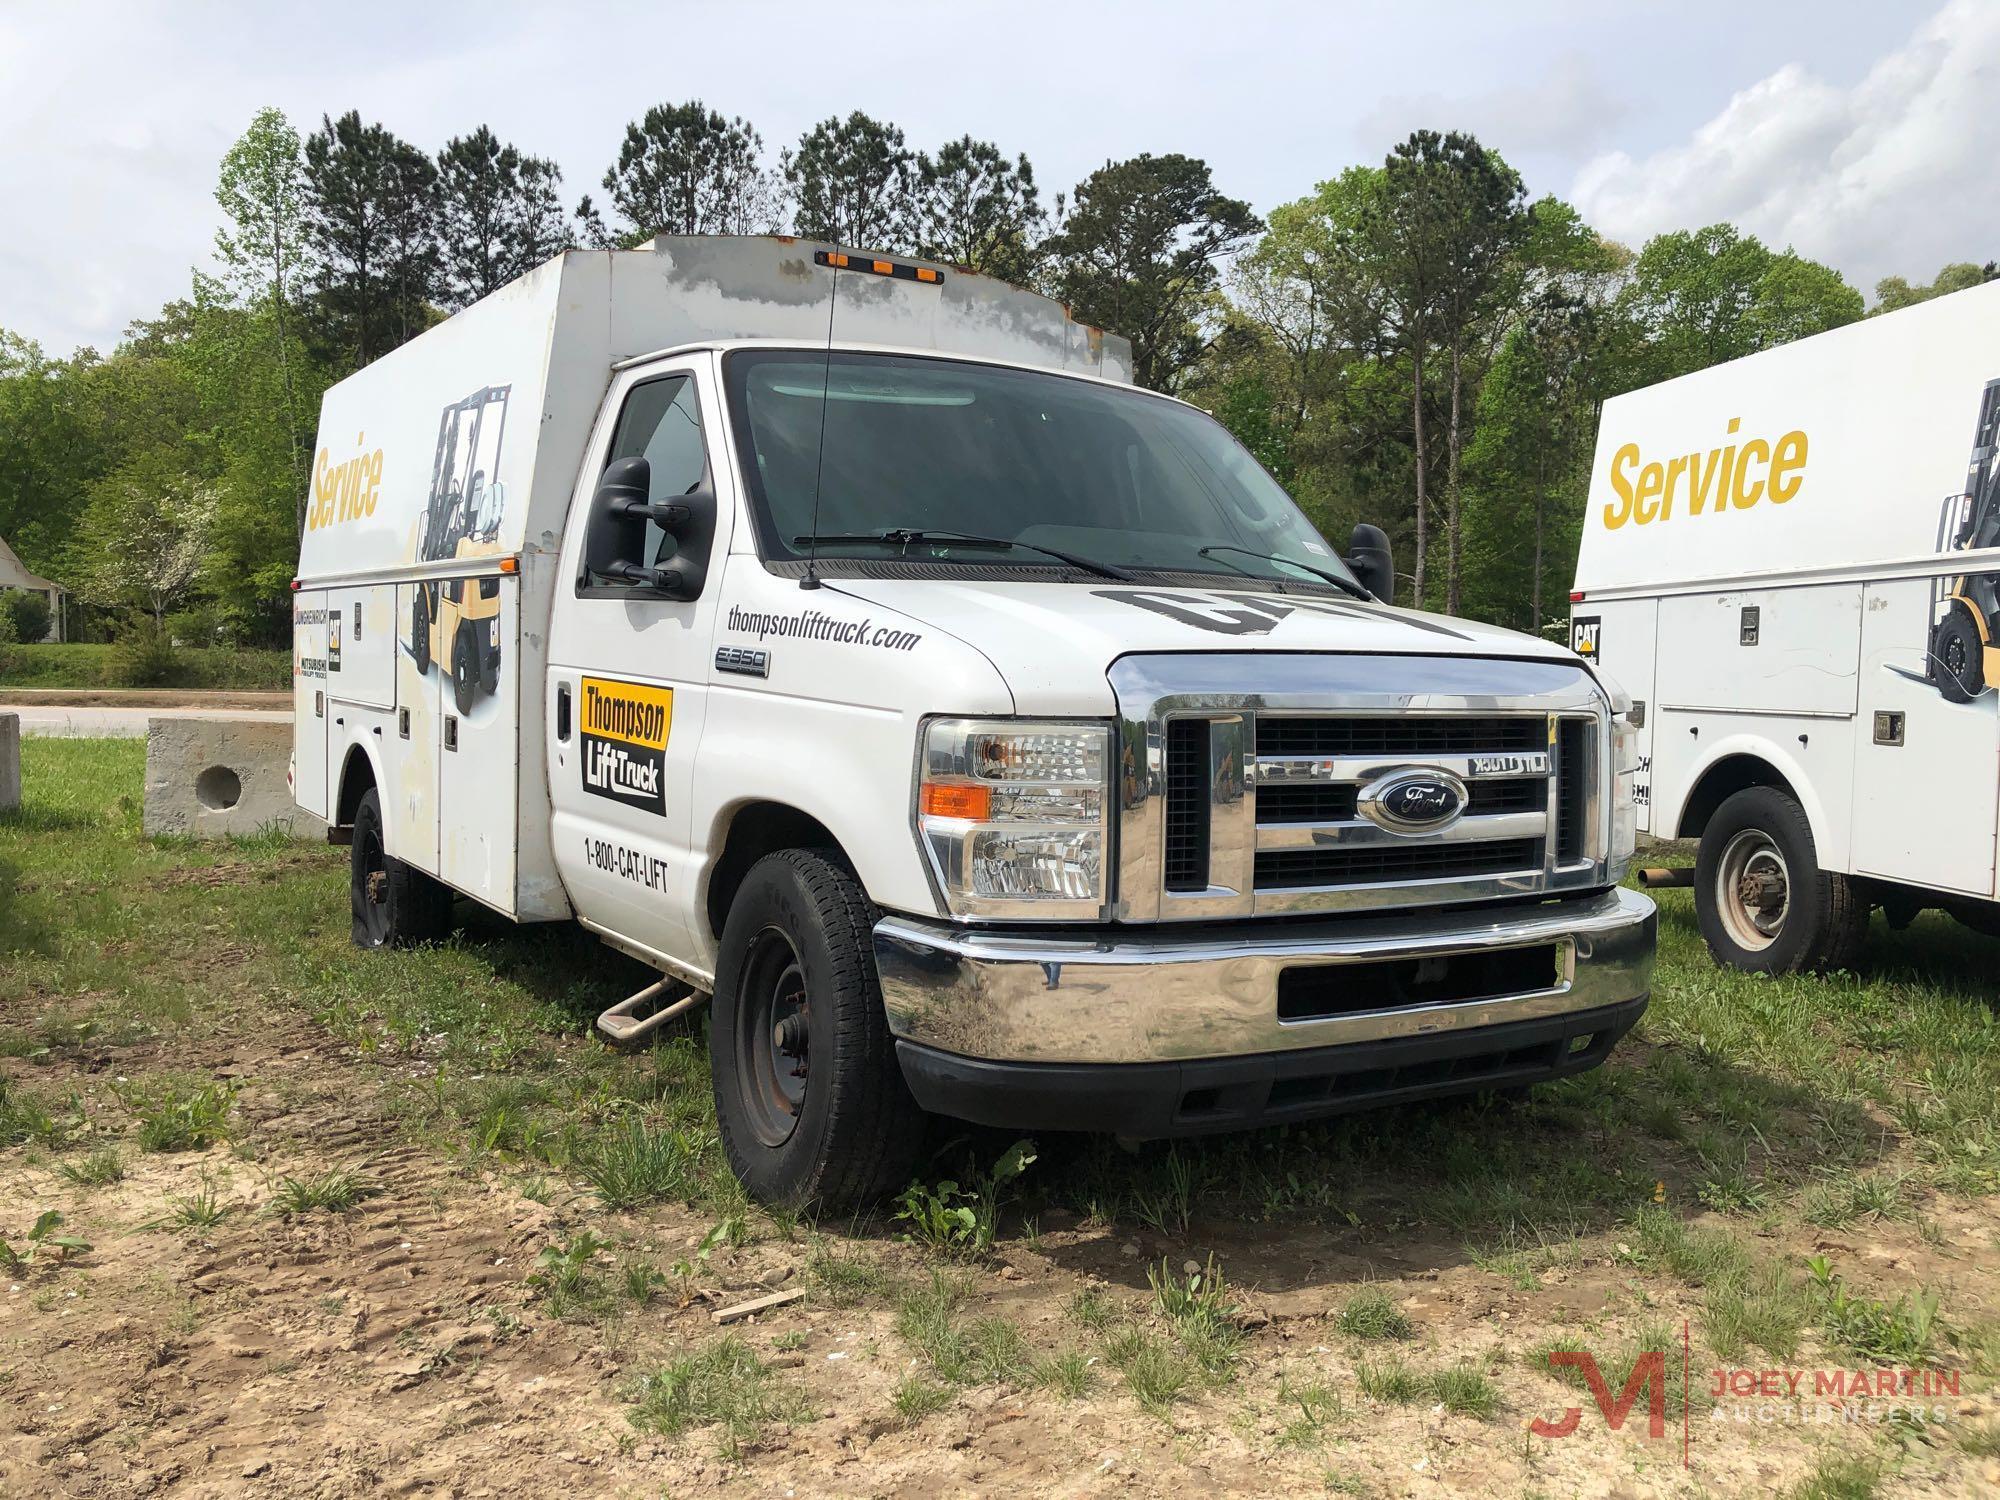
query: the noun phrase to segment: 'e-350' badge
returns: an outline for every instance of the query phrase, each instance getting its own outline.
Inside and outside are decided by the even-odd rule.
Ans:
[[[581,679],[580,733],[582,754],[582,783],[584,790],[662,816],[666,812],[664,768],[672,714],[672,689],[586,676]]]

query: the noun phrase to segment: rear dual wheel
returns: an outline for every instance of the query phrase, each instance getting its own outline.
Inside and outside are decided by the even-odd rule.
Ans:
[[[353,942],[358,947],[374,949],[441,939],[451,929],[452,891],[440,882],[387,853],[379,794],[373,787],[362,795],[354,817],[350,850],[350,898]]]
[[[1869,903],[1851,877],[1820,869],[1809,823],[1796,801],[1776,787],[1751,787],[1730,796],[1718,808],[1703,831],[1697,859],[1695,893],[1697,920],[1716,961],[1746,971],[1771,974],[1851,968],[1865,937]]]

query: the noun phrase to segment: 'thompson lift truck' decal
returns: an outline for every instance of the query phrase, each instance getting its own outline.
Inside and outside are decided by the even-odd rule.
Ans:
[[[582,783],[584,790],[659,815],[666,814],[664,765],[672,714],[672,690],[585,675],[580,684],[581,709],[579,726],[582,754]]]

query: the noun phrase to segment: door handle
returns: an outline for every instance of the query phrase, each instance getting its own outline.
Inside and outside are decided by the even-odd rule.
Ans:
[[[560,683],[557,689],[555,738],[560,742],[568,742],[571,731],[571,691],[568,683]]]

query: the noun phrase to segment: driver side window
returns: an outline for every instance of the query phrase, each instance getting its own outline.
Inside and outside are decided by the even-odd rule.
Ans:
[[[606,462],[632,457],[646,457],[651,468],[649,499],[656,502],[680,498],[699,489],[707,475],[707,460],[694,379],[683,373],[637,385],[626,398]],[[651,520],[647,524],[645,556],[649,565],[660,563],[665,536]]]

